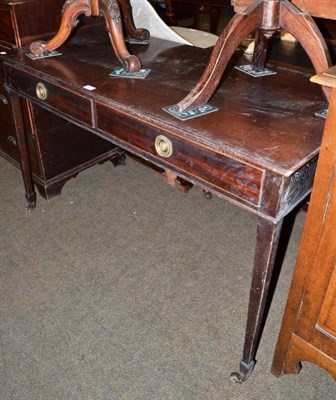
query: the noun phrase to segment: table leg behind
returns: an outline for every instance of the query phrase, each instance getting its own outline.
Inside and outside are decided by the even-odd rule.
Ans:
[[[276,223],[260,218],[258,219],[257,240],[254,260],[254,264],[250,294],[244,348],[243,353],[243,357],[240,363],[240,371],[231,373],[230,380],[234,382],[240,383],[246,380],[249,376],[254,368],[256,351],[260,340],[265,313],[265,309],[271,278],[279,241],[283,219]]]
[[[27,208],[29,210],[35,208],[36,202],[36,195],[34,191],[34,186],[32,178],[32,174],[28,150],[26,137],[24,127],[23,117],[21,105],[19,96],[15,93],[11,92],[10,96],[16,132],[19,148],[20,156],[21,170],[25,187],[26,194],[25,195],[28,203]]]

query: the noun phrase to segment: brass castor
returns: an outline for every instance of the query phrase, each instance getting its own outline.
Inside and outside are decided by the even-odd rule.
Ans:
[[[248,379],[251,374],[253,370],[255,365],[255,361],[254,360],[247,363],[246,362],[242,360],[240,363],[240,372],[232,372],[230,375],[230,381],[234,383],[238,383],[240,384],[244,382]]]
[[[247,378],[242,374],[238,372],[232,372],[229,378],[231,382],[240,384],[246,381]]]

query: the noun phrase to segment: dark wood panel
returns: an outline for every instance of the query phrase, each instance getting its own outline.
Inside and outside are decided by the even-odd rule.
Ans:
[[[7,44],[14,46],[16,44],[14,28],[12,22],[12,17],[10,9],[3,7],[0,2],[0,22],[1,20],[0,27],[0,47],[2,43],[7,47]]]
[[[39,151],[39,157],[41,158],[44,172],[44,176],[47,180],[73,169],[80,164],[84,164],[89,159],[97,158],[102,154],[109,152],[113,147],[110,143],[75,125],[56,115],[33,104],[31,104],[32,110],[34,131],[33,134],[36,138]],[[66,158],[64,155],[64,149],[66,145]]]

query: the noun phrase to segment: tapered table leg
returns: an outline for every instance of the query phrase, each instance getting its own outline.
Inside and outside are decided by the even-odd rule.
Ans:
[[[16,93],[10,92],[10,96],[15,126],[19,149],[20,155],[21,170],[23,178],[26,193],[25,194],[28,205],[27,204],[27,209],[30,210],[34,209],[36,205],[36,195],[34,190],[34,186],[32,178],[32,173],[30,163],[28,150],[23,120],[23,116],[19,97]]]
[[[250,294],[244,347],[242,361],[241,359],[239,372],[233,372],[230,377],[231,381],[238,383],[245,381],[249,376],[254,368],[256,351],[260,340],[265,313],[265,309],[271,277],[275,260],[283,219],[276,223],[271,222],[260,217],[258,221],[256,250],[255,251],[254,264]]]

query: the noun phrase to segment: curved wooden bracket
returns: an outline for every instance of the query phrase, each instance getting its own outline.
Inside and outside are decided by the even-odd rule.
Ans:
[[[314,21],[309,15],[300,11],[287,0],[256,0],[243,12],[235,15],[220,36],[215,46],[208,64],[198,83],[184,99],[180,101],[177,105],[179,111],[183,112],[204,106],[213,94],[216,89],[224,71],[228,64],[234,52],[246,36],[257,28],[263,34],[270,36],[277,30],[282,28],[295,36],[305,49],[315,68],[318,73],[329,68],[331,64],[329,52],[326,43]],[[261,54],[265,54],[265,48],[260,49],[257,45],[257,50]],[[328,99],[330,92],[328,88],[323,88]],[[262,68],[262,64],[254,61],[258,69]],[[266,46],[268,41],[264,40],[262,46]]]

